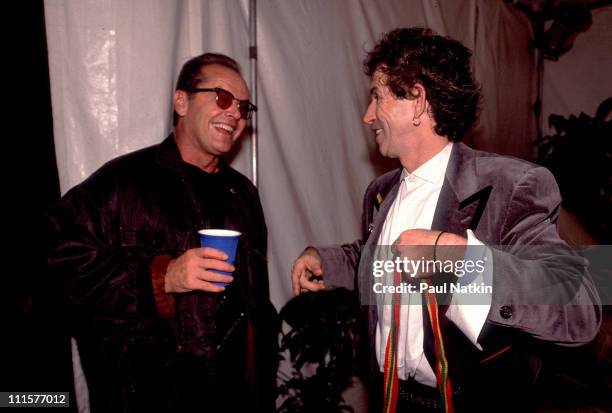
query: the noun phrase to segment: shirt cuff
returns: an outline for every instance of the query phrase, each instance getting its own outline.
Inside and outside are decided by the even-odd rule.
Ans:
[[[175,300],[173,295],[165,292],[165,277],[168,265],[172,258],[170,255],[159,255],[153,261],[151,267],[151,275],[153,291],[157,310],[161,318],[165,319],[173,317],[175,313]]]
[[[456,325],[479,350],[483,349],[477,341],[486,320],[491,307],[492,293],[485,289],[484,291],[465,293],[454,293],[445,316]],[[471,230],[467,230],[467,249],[463,260],[475,262],[481,259],[484,263],[483,270],[479,271],[475,270],[459,278],[459,283],[463,286],[471,284],[478,286],[484,285],[491,286],[492,268],[492,255],[490,249],[477,239]]]

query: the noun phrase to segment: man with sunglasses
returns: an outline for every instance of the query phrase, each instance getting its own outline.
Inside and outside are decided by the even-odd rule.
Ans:
[[[174,130],[162,143],[118,158],[106,164],[85,181],[69,191],[49,213],[49,272],[62,297],[61,306],[77,341],[88,386],[92,411],[272,411],[275,373],[277,315],[269,300],[266,254],[267,230],[257,190],[247,178],[224,163],[222,158],[239,138],[256,107],[249,102],[249,91],[236,61],[224,55],[207,53],[189,60],[182,67],[173,98]],[[209,248],[200,248],[197,231],[203,228],[225,228],[242,232],[234,265],[227,264],[224,252]],[[233,272],[233,277],[220,274],[215,271]],[[229,283],[225,288],[217,283]]]

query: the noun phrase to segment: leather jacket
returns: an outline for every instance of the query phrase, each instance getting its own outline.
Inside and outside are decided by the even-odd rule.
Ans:
[[[246,177],[221,162],[218,174],[209,174],[183,161],[171,135],[160,144],[112,160],[79,185],[70,190],[49,213],[48,269],[66,320],[76,338],[89,388],[92,411],[225,411],[239,410],[246,406],[271,411],[275,375],[277,315],[269,300],[266,254],[267,231],[257,190]],[[175,315],[167,320],[158,313],[151,278],[151,266],[155,258],[163,255],[178,256],[188,249],[200,246],[197,230],[203,228],[228,228],[242,232],[236,258],[234,280],[224,293],[191,292],[175,295]]]

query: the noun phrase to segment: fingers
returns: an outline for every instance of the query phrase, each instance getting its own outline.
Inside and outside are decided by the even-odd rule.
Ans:
[[[319,277],[323,274],[320,257],[316,250],[308,248],[296,261],[293,266],[291,275],[292,283],[292,290],[295,297],[304,291],[319,291],[325,288],[325,283],[321,280],[310,280],[313,274]]]
[[[200,259],[195,262],[195,265],[202,269],[207,270],[216,270],[226,272],[233,272],[236,268],[231,264],[230,264],[225,261],[217,259],[209,258]]]
[[[398,246],[403,245],[433,245],[436,237],[439,233],[439,231],[436,231],[424,229],[412,229],[410,230],[406,230],[402,232],[394,243],[394,245]]]
[[[313,274],[320,277],[323,273],[321,265],[321,258],[319,254],[315,248],[309,247],[304,252],[301,257],[304,258],[303,262],[307,270]]]
[[[165,291],[171,293],[181,293],[196,290],[212,292],[220,292],[225,290],[225,287],[213,284],[214,282],[231,283],[234,277],[219,273],[220,271],[231,273],[235,270],[234,266],[226,262],[227,255],[221,251],[210,248],[196,248],[187,251],[182,255],[170,262],[167,268],[165,282]]]
[[[306,270],[302,272],[292,272],[292,285],[293,295],[296,296],[302,292],[311,291],[319,291],[324,289],[325,287],[324,281],[320,279],[318,280],[311,280],[312,274]]]
[[[300,280],[305,274],[306,273],[302,270],[296,269],[296,267],[297,261],[296,261],[293,266],[291,275],[292,287],[292,291],[294,296],[295,296],[299,295],[301,287],[300,286]]]
[[[307,276],[308,270],[305,256],[303,254],[295,261],[292,270],[291,274],[292,286],[293,295],[296,296],[300,294],[301,288],[301,279]]]
[[[300,277],[300,288],[297,294],[293,295],[299,295],[299,293],[309,291],[314,292],[322,290],[326,287],[323,280],[308,280],[308,276]]]
[[[228,276],[224,276],[224,275],[206,271],[203,271],[201,274],[197,274],[192,277],[188,277],[185,281],[185,289],[188,291],[192,291],[196,290],[216,293],[221,292],[225,290],[224,286],[213,284],[216,282],[229,283],[234,279]]]
[[[196,276],[199,280],[211,283],[217,282],[218,283],[231,283],[233,280],[233,276],[219,273],[213,269],[206,269],[196,274]]]
[[[200,247],[202,248],[197,248],[190,250],[197,256],[201,258],[210,258],[223,261],[227,260],[228,258],[227,254],[220,250],[208,247]]]

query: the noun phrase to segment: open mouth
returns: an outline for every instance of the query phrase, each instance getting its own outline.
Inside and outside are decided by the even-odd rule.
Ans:
[[[213,122],[212,126],[219,130],[223,131],[229,134],[233,134],[235,130],[235,127],[232,126],[224,123],[218,122],[214,123]]]

